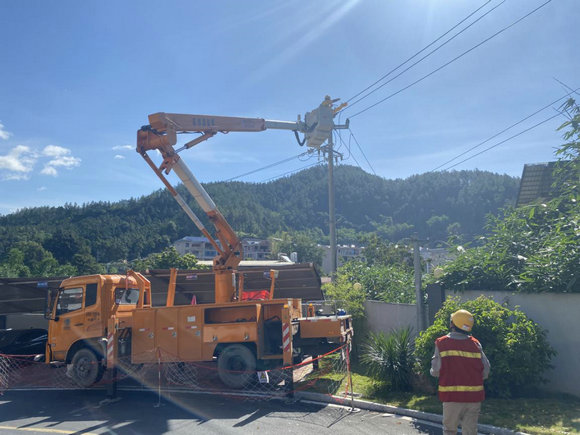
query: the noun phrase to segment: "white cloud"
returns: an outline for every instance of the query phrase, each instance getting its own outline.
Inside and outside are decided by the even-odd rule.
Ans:
[[[44,175],[54,176],[55,178],[58,174],[58,171],[53,167],[46,164],[44,168],[42,169],[40,173]]]
[[[43,149],[42,154],[46,156],[53,157],[59,157],[68,155],[71,151],[69,149],[62,147],[54,145],[48,145]]]
[[[9,174],[4,174],[1,176],[1,180],[4,181],[11,181],[9,180],[15,181],[28,180],[30,177],[28,173],[24,174],[14,173],[7,173]]]
[[[80,165],[81,159],[71,155],[71,150],[66,148],[54,145],[48,145],[39,153],[27,146],[23,145],[18,145],[12,149],[5,155],[0,155],[0,180],[26,180],[30,178],[30,175],[39,159],[44,157],[50,159],[44,165],[40,173],[44,175],[58,176],[58,168],[71,169]]]
[[[58,172],[57,168],[71,169],[80,165],[81,159],[71,155],[71,150],[66,148],[54,145],[48,145],[42,150],[42,155],[53,158],[46,163],[41,171],[43,175],[57,176]]]
[[[5,127],[0,121],[0,139],[2,139],[6,140],[12,135],[11,133],[6,131],[5,128]]]
[[[46,186],[42,186],[38,188],[37,187],[37,191],[42,192],[42,191],[46,191],[47,189],[47,187]]]
[[[37,154],[28,147],[23,145],[18,145],[5,155],[0,155],[0,171],[7,172],[1,174],[2,179],[7,180],[18,180],[27,179],[29,174],[32,170],[37,159]]]
[[[117,154],[117,155],[114,156],[114,159],[125,159],[125,156]]]
[[[112,147],[112,150],[131,150],[135,147],[132,145],[120,145]]]

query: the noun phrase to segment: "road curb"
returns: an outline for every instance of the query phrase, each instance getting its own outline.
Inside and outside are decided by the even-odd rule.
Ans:
[[[295,392],[296,398],[313,401],[353,407],[377,412],[388,413],[410,417],[415,419],[427,421],[439,424],[442,424],[442,415],[418,411],[410,409],[396,407],[388,405],[357,399],[353,399],[342,397],[309,392]],[[478,424],[478,432],[483,434],[502,435],[528,435],[528,434],[507,429],[484,424]]]

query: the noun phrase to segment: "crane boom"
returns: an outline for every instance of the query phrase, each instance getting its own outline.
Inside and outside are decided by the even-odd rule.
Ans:
[[[192,147],[212,137],[218,133],[241,132],[259,132],[267,129],[290,130],[304,133],[307,146],[318,148],[326,141],[334,128],[348,128],[348,122],[343,126],[334,125],[333,118],[339,108],[333,109],[332,104],[336,101],[327,96],[319,108],[305,114],[305,121],[287,121],[267,120],[260,118],[227,117],[223,116],[178,114],[160,112],[149,115],[149,125],[141,128],[137,135],[137,150],[166,186],[172,195],[196,226],[215,248],[218,254],[213,261],[213,268],[215,275],[215,303],[231,301],[235,295],[235,284],[231,274],[236,269],[243,257],[242,243],[206,191],[179,156],[178,152]],[[217,241],[210,234],[183,198],[173,187],[165,177],[172,169],[214,225]],[[201,134],[176,150],[177,133],[193,133]],[[158,168],[146,152],[158,150],[163,158],[163,162]]]

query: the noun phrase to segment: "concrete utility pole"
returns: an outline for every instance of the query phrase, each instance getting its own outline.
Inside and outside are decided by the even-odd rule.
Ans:
[[[416,300],[417,330],[417,334],[424,329],[423,312],[423,304],[421,288],[421,274],[420,252],[419,241],[416,236],[411,240],[413,241],[414,265],[415,289]]]
[[[335,190],[333,174],[335,153],[333,147],[333,131],[337,129],[349,129],[349,120],[347,119],[344,125],[338,125],[334,123],[334,118],[339,111],[346,106],[346,102],[337,107],[332,106],[340,99],[332,99],[327,95],[318,108],[306,113],[304,118],[306,126],[312,126],[305,132],[305,139],[307,146],[315,148],[322,151],[327,154],[328,162],[329,215],[329,227],[331,266],[331,277],[334,282],[337,266],[337,249],[336,230],[335,207]],[[325,147],[320,147],[325,141],[329,141]]]
[[[337,267],[337,248],[336,229],[335,206],[335,190],[333,174],[334,166],[334,155],[332,131],[328,140],[328,183],[329,205],[329,228],[331,263],[331,278],[334,283]]]

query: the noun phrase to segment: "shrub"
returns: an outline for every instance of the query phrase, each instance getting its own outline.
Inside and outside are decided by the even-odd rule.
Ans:
[[[545,381],[541,376],[550,366],[550,359],[556,354],[547,341],[546,331],[517,309],[511,310],[483,296],[476,299],[460,304],[458,298],[448,299],[436,315],[434,324],[420,334],[415,343],[417,356],[422,372],[428,375],[436,338],[446,334],[449,330],[449,321],[451,313],[461,308],[470,311],[474,316],[473,336],[481,342],[483,349],[491,364],[490,378],[485,382],[486,393],[491,396],[508,398],[525,394]]]
[[[409,391],[411,388],[411,383],[415,361],[414,354],[414,344],[411,333],[410,327],[393,331],[389,336],[382,333],[370,333],[367,342],[363,347],[363,351],[361,357],[361,361],[366,367],[370,375],[377,380],[388,382],[391,388],[398,391]]]

